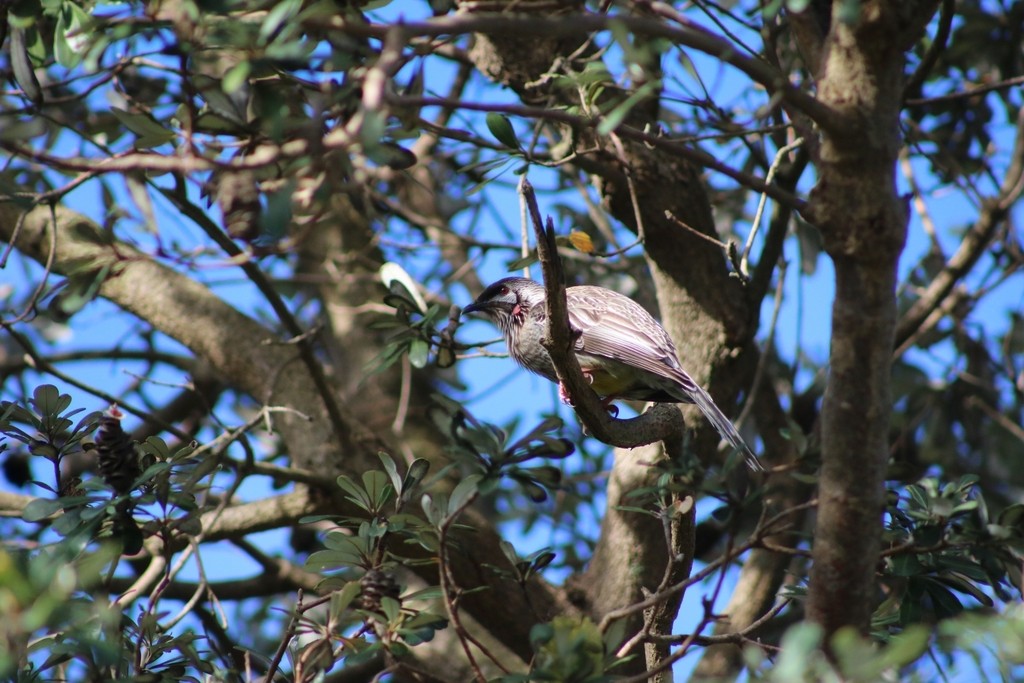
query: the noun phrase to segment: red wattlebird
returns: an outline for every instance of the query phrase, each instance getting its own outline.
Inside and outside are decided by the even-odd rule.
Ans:
[[[570,327],[576,334],[575,352],[582,370],[596,393],[608,403],[617,398],[646,401],[696,404],[723,438],[744,454],[751,469],[762,470],[756,458],[730,421],[720,410],[706,391],[694,382],[680,365],[675,345],[665,329],[640,305],[618,292],[597,286],[575,286],[565,289]],[[553,364],[541,341],[546,331],[546,291],[542,284],[525,278],[509,277],[490,285],[464,312],[484,314],[501,329],[511,356],[519,365],[554,382],[558,381]]]

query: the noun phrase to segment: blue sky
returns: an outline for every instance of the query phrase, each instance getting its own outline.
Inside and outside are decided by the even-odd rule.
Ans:
[[[502,425],[519,418],[524,429],[540,419],[542,414],[556,411],[567,421],[575,420],[570,411],[558,402],[556,387],[542,379],[517,370],[510,360],[484,358],[462,361],[459,374],[468,384],[469,407],[479,418]],[[787,242],[785,257],[790,264],[784,289],[784,299],[775,333],[775,342],[782,356],[791,359],[799,348],[819,365],[827,361],[832,294],[832,270],[828,258],[819,258],[815,274],[800,274],[800,256],[795,239]],[[75,316],[71,326],[54,339],[53,350],[93,348],[130,336],[137,324],[108,303],[97,301]],[[929,207],[937,223],[939,237],[948,255],[956,248],[959,230],[977,214],[975,208],[966,205],[959,194],[936,187],[929,197]],[[1020,311],[1024,303],[1023,276],[1019,275],[999,288],[972,314],[972,321],[994,335],[1006,327],[1009,311]],[[254,313],[263,303],[235,268],[208,268],[197,275],[215,284],[216,292],[242,309]],[[203,552],[212,579],[255,574],[262,570],[230,545],[219,544]],[[114,371],[105,363],[79,363],[64,368],[83,381],[118,394],[138,380],[134,376]],[[205,238],[159,198],[154,198],[162,239],[197,245],[206,244]],[[691,55],[699,71],[710,75],[714,96],[726,100],[745,96],[739,82],[699,55]],[[509,528],[508,533],[522,556],[556,542],[571,530],[553,530],[539,526],[526,535]],[[900,272],[906,274],[930,245],[919,217],[913,213]],[[941,345],[927,353],[913,352],[908,358],[934,375],[948,374],[954,354]],[[67,205],[101,221],[98,189],[88,184],[68,195]],[[511,189],[500,192],[495,202],[506,225],[518,230],[519,203]],[[676,629],[686,631],[701,612],[700,599],[704,590],[691,590]],[[42,375],[37,381],[54,383],[74,396],[76,408],[105,409],[104,402]],[[469,321],[459,333],[464,341],[496,338],[496,330],[484,322]],[[21,264],[16,258],[0,275],[0,285],[7,284],[19,292],[29,285],[21,272]],[[498,239],[503,233],[494,216],[484,211],[477,228],[480,239]],[[501,255],[486,258],[481,269],[485,279],[494,280],[507,274]],[[254,498],[272,494],[265,480],[261,484],[247,485],[242,496]],[[285,543],[285,532],[268,532],[259,538],[269,547]],[[497,91],[490,88],[467,93],[475,101],[493,101]],[[187,378],[166,370],[154,379],[172,384],[183,382]],[[772,302],[767,301],[762,312],[761,341],[766,333]],[[544,170],[532,168],[529,179],[541,188],[544,183]],[[925,186],[935,185],[926,168],[914,168]],[[550,212],[555,198],[541,195],[541,212]],[[173,394],[172,387],[152,386],[153,396]],[[125,206],[132,206],[131,198],[123,188],[115,188]],[[181,348],[165,338],[160,344],[173,351]],[[1009,144],[1005,131],[996,141],[1001,147]],[[13,387],[3,386],[3,398],[13,397]],[[463,305],[478,293],[465,291]],[[507,172],[502,179],[512,185],[515,179]],[[689,657],[681,666],[681,672],[697,657]],[[475,127],[484,132],[480,117],[475,118]],[[445,74],[428,74],[443,83]],[[689,76],[681,72],[676,76],[684,83]],[[563,465],[570,470],[575,464],[571,458]],[[737,226],[738,232],[745,234],[749,226]],[[713,503],[701,504],[704,514]],[[32,274],[40,271],[35,266],[27,266]],[[966,282],[977,284],[973,274]],[[512,102],[507,92],[498,94]],[[714,184],[727,182],[713,177]],[[594,529],[579,530],[591,535]]]

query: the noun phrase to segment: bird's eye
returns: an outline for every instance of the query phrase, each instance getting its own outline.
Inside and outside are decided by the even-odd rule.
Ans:
[[[508,294],[509,290],[507,286],[502,286],[499,291],[499,295],[503,296]]]

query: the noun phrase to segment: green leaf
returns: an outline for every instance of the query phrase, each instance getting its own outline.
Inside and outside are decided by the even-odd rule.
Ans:
[[[772,672],[772,679],[782,681],[793,681],[806,680],[804,673],[808,662],[813,658],[821,643],[824,633],[819,625],[807,622],[795,625],[788,629],[782,638],[781,653]]]
[[[29,522],[36,522],[47,518],[63,509],[64,503],[60,500],[41,498],[36,498],[29,502],[22,511],[22,519]]]
[[[356,566],[363,566],[367,564],[370,541],[356,536],[349,536],[339,531],[328,533],[324,540],[324,545],[328,550],[319,552],[328,552],[332,554],[318,558],[321,560],[326,559],[332,561],[335,565]],[[319,554],[315,552],[310,558]]]
[[[266,16],[263,23],[260,28],[258,36],[260,43],[265,44],[276,33],[282,28],[297,14],[300,9],[302,4],[302,0],[285,0],[276,3]]]
[[[175,133],[169,130],[148,115],[141,113],[131,113],[113,106],[110,111],[121,123],[137,136],[135,146],[141,149],[155,147],[175,139]]]
[[[439,527],[444,518],[444,511],[447,507],[445,496],[441,494],[434,496],[425,493],[421,498],[421,506],[428,522],[435,527]]]
[[[445,617],[427,612],[421,612],[404,621],[398,632],[406,644],[413,646],[433,639],[435,632],[446,627],[449,621]]]
[[[615,652],[624,641],[629,623],[626,619],[615,619],[610,625],[603,635],[603,641],[606,652]]]
[[[169,461],[172,457],[169,447],[163,439],[157,436],[149,436],[140,446],[144,453],[151,455],[155,458],[162,461]]]
[[[411,151],[391,141],[383,141],[366,149],[366,156],[378,165],[386,166],[394,170],[403,170],[414,166],[418,161],[416,155]]]
[[[429,461],[422,458],[417,458],[410,465],[402,485],[402,502],[406,502],[411,496],[413,491],[419,483],[426,475],[429,471],[430,465]]]
[[[384,596],[380,598],[381,610],[389,623],[396,623],[401,614],[401,606],[399,601],[389,596]]]
[[[260,237],[256,241],[265,244],[273,244],[284,238],[287,233],[292,220],[292,202],[295,190],[295,181],[288,181],[280,188],[266,195],[266,205],[259,218]]]
[[[13,25],[10,30],[9,51],[9,56],[12,73],[17,84],[21,89],[24,96],[36,104],[41,104],[45,97],[38,81],[30,55],[28,46],[39,37],[35,27],[23,28]]]
[[[501,143],[508,147],[515,149],[522,149],[517,136],[508,116],[495,112],[489,112],[486,116],[486,124],[491,134]]]
[[[478,494],[478,485],[483,476],[477,474],[473,474],[463,478],[451,493],[447,508],[447,512],[448,516],[454,516],[463,510],[472,500]]]
[[[916,555],[907,553],[894,556],[890,559],[892,575],[904,577],[914,576],[923,573],[924,568],[919,559]]]
[[[349,567],[360,566],[360,556],[342,551],[328,550],[313,552],[306,560],[305,567],[312,571],[334,570],[344,567]]]
[[[335,520],[337,516],[333,515],[324,514],[322,515],[312,515],[303,517],[298,520],[298,524],[303,525],[317,523],[323,521]]]
[[[934,577],[936,581],[949,586],[953,589],[971,596],[981,604],[987,607],[992,607],[994,603],[991,597],[986,594],[977,586],[969,580],[957,574],[944,574]],[[974,580],[985,581],[984,573],[979,570],[978,574],[982,574],[981,578]]]
[[[361,592],[361,586],[359,581],[350,581],[345,584],[343,588],[331,594],[329,613],[331,617],[331,621],[335,622]]]
[[[403,481],[398,472],[396,464],[389,454],[383,451],[378,451],[378,457],[381,461],[395,491],[400,500],[404,492]]]
[[[893,637],[889,644],[882,653],[878,663],[880,671],[889,668],[899,668],[914,662],[926,651],[931,637],[929,628],[918,624],[907,628],[902,632]]]
[[[535,558],[531,562],[531,570],[535,572],[541,571],[551,564],[557,556],[556,553],[546,550],[537,553]]]
[[[539,484],[551,488],[556,487],[561,483],[562,473],[559,468],[552,466],[542,466],[534,468],[529,468],[520,470]]]
[[[538,623],[533,626],[530,631],[529,638],[531,644],[535,650],[548,642],[554,637],[555,631],[551,624],[547,623]]]
[[[1018,503],[1010,505],[1000,512],[997,518],[998,523],[1003,526],[1016,528],[1018,532],[1024,531],[1024,505]]]
[[[414,304],[415,311],[421,314],[428,310],[427,303],[420,293],[420,288],[414,279],[397,263],[388,261],[381,266],[378,273],[384,285],[391,293],[402,297]]]
[[[945,618],[954,616],[961,613],[964,609],[962,604],[953,592],[941,584],[936,581],[926,579],[924,585],[928,594],[932,599],[936,615],[940,618]]]
[[[419,370],[425,367],[428,361],[429,353],[429,344],[425,341],[421,339],[414,339],[410,345],[409,350],[409,357],[411,365]]]
[[[336,481],[340,488],[350,495],[346,497],[359,507],[368,512],[371,510],[371,501],[366,491],[354,482],[346,475],[339,475]]]
[[[513,545],[509,542],[505,540],[500,540],[499,546],[505,556],[514,567],[519,561],[519,557]]]
[[[387,475],[383,472],[379,470],[371,470],[363,473],[362,479],[370,504],[371,512],[375,513],[379,512],[390,497],[393,490],[390,488]]]
[[[86,270],[74,273],[69,276],[64,287],[50,303],[48,309],[57,320],[65,321],[79,311],[96,298],[101,287],[111,273],[111,265],[105,265],[98,269]]]
[[[90,27],[93,19],[81,8],[72,2],[64,2],[58,15],[54,36],[54,54],[58,63],[66,69],[72,69],[80,64],[89,46]]]
[[[66,12],[62,11],[58,15],[53,38],[53,51],[58,64],[67,69],[73,69],[81,60],[81,55],[73,50],[68,44],[67,39],[68,28],[66,25]]]
[[[221,82],[221,88],[225,93],[230,94],[237,92],[245,85],[252,69],[252,63],[246,59],[236,64],[228,70]]]
[[[597,133],[603,136],[607,135],[619,127],[630,112],[637,104],[645,98],[649,97],[654,90],[660,87],[660,83],[654,81],[650,81],[645,83],[628,97],[627,99],[612,109],[601,121],[597,128]]]
[[[34,390],[33,395],[32,403],[35,408],[44,418],[57,416],[69,404],[70,396],[61,408],[61,396],[58,389],[53,385],[45,384],[39,386]]]
[[[13,141],[17,141],[23,143],[34,138],[47,134],[47,127],[44,119],[37,117],[32,118],[6,121],[4,127],[0,127],[0,140]],[[5,201],[18,201],[13,198]]]
[[[531,266],[539,261],[539,258],[535,249],[533,249],[527,255],[507,263],[505,268],[509,271],[516,271]]]
[[[546,489],[530,479],[522,479],[520,483],[528,497],[535,503],[544,503],[548,498],[548,494]]]
[[[428,587],[415,591],[403,596],[403,601],[424,600],[436,600],[444,597],[444,593],[439,586],[428,586]]]

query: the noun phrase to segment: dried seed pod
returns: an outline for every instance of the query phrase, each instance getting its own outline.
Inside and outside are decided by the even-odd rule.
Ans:
[[[398,600],[400,593],[400,587],[392,574],[383,570],[374,568],[367,571],[361,579],[360,607],[364,609],[377,612],[381,611],[381,598],[388,597]]]
[[[105,482],[113,488],[117,494],[124,494],[129,492],[140,473],[139,457],[134,443],[121,427],[119,412],[114,408],[99,418],[99,427],[96,438],[96,449],[98,456],[98,468]]]

